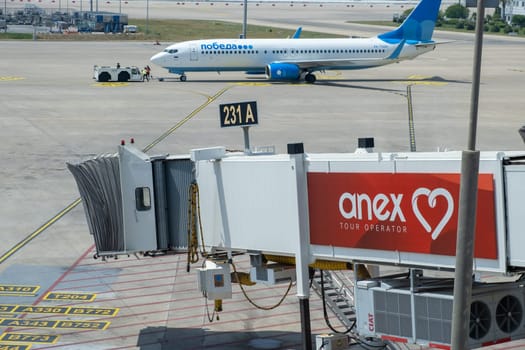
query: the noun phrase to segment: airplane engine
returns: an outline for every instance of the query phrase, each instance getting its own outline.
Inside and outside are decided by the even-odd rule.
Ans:
[[[300,73],[301,73],[300,69],[297,65],[289,63],[272,63],[267,65],[265,71],[266,75],[269,79],[280,80],[296,80],[300,78]]]

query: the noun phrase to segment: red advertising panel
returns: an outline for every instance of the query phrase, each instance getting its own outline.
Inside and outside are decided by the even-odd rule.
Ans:
[[[399,173],[308,173],[308,185],[311,244],[332,246],[455,256],[457,231],[460,178],[460,174]],[[475,258],[497,259],[497,243],[494,200],[494,190],[492,174],[480,174],[478,182],[478,199],[475,244]]]

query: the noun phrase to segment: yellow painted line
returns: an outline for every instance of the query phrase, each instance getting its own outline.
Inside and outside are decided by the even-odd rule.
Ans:
[[[81,202],[81,198],[77,198],[76,200],[63,209],[56,215],[51,219],[41,226],[36,230],[14,246],[0,257],[0,264],[2,263],[28,243],[42,232],[53,224],[74,208]]]
[[[448,85],[448,83],[443,81],[435,81],[430,79],[434,78],[430,76],[416,75],[412,75],[406,78],[410,80],[405,81],[401,81],[400,83],[408,85],[420,85],[439,86],[443,86]]]
[[[201,105],[167,131],[160,136],[143,149],[143,152],[147,152],[184,124],[191,119],[196,115],[202,110],[231,88],[231,86],[228,86],[218,91],[214,96],[208,97],[206,102]]]
[[[0,81],[12,81],[23,80],[26,78],[22,77],[6,76],[0,76]]]
[[[28,350],[30,349],[32,345],[30,344],[0,344],[0,350]]]
[[[83,200],[79,197],[40,227],[10,249],[0,257],[0,264],[1,264],[27,244],[73,209]],[[147,152],[154,147],[196,115],[203,109],[214,101],[232,87],[228,86],[220,90],[214,95],[208,98],[206,102],[197,108],[183,119],[176,124],[171,128],[156,139],[143,149],[143,152]]]
[[[44,296],[43,300],[59,300],[78,301],[82,301],[89,302],[94,301],[97,295],[94,293],[90,293],[68,292],[49,292]]]
[[[234,83],[234,85],[241,86],[269,86],[273,85],[271,83],[263,82],[236,82],[238,83]]]
[[[57,342],[61,335],[45,335],[25,333],[5,333],[0,336],[0,341],[16,343],[20,342],[25,343],[38,343],[53,344]]]
[[[20,319],[7,318],[3,319],[0,319],[0,326],[5,327],[18,327],[41,328],[66,329],[98,330],[104,330],[108,328],[111,322],[105,321],[83,321],[61,320],[42,320]]]
[[[10,295],[14,294],[18,295],[22,295],[26,294],[35,295],[40,288],[40,286],[20,285],[14,285],[0,284],[0,295]]]
[[[130,84],[127,82],[99,82],[92,85],[99,87],[120,87],[127,86]]]
[[[98,316],[109,316],[113,317],[116,316],[120,309],[118,308],[109,308],[87,307],[70,307],[70,311],[69,309],[67,313],[69,315],[81,315],[85,316],[86,315],[91,316],[89,315]]]

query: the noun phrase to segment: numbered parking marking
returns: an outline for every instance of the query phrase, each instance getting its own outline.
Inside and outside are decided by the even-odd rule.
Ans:
[[[71,307],[63,307],[41,306],[33,306],[19,305],[11,312],[16,313],[27,313],[50,314],[67,314],[70,308]]]
[[[96,297],[96,293],[89,293],[55,292],[50,292],[45,295],[44,300],[59,300],[78,301],[82,301],[89,302],[94,301]]]
[[[70,307],[70,310],[66,313],[69,315],[83,315],[106,316],[112,316],[110,317],[116,316],[119,310],[119,308],[107,308],[87,307]]]
[[[16,342],[35,343],[40,343],[53,344],[57,342],[61,335],[41,335],[37,334],[19,333],[5,333],[0,336],[0,341],[16,343]]]
[[[0,350],[28,350],[30,349],[32,345],[28,344],[21,345],[7,344],[0,344]]]
[[[17,305],[14,305],[0,304],[0,313],[12,313],[16,309]]]
[[[60,320],[51,321],[47,320],[14,319],[6,319],[0,319],[0,327],[19,327],[42,328],[70,329],[91,330],[104,330],[108,328],[111,322],[105,321],[82,321]]]
[[[2,285],[4,284],[0,285],[0,295],[4,295],[25,296],[34,296],[40,288],[40,286],[22,285]]]
[[[0,320],[0,326],[11,327],[21,327],[42,328],[54,328],[58,321],[35,320],[25,319],[13,319],[8,318]]]
[[[57,321],[56,328],[76,329],[91,330],[104,330],[108,328],[111,322],[105,321],[67,321]]]
[[[18,305],[0,304],[0,313],[8,314],[11,313],[44,314],[60,314],[75,315],[112,316],[110,317],[116,316],[119,311],[119,308],[110,308],[88,307],[43,306],[23,305]],[[5,316],[9,318],[13,316]]]

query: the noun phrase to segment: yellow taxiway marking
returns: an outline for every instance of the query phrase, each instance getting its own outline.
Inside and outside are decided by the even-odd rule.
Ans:
[[[19,343],[17,342],[26,343],[40,343],[53,344],[57,342],[61,335],[47,335],[24,333],[5,333],[0,336],[0,341],[4,342]]]
[[[416,75],[412,75],[408,77],[409,80],[402,82],[403,84],[412,85],[422,85],[441,86],[448,85],[448,83],[444,81],[442,81],[430,80],[434,78],[430,76]]]
[[[30,349],[32,345],[30,344],[0,344],[0,350],[28,350]]]
[[[2,255],[0,257],[0,264],[1,264],[35,238],[77,206],[82,201],[80,197],[78,197],[53,217],[37,229],[15,245]],[[143,152],[147,152],[170,135],[195,116],[202,110],[231,88],[231,85],[220,90],[214,95],[208,97],[206,102],[199,106],[183,119],[174,125],[168,130],[158,137],[143,149]]]
[[[234,83],[234,85],[239,86],[271,86],[272,84],[268,82],[236,82],[238,83]]]
[[[12,81],[23,80],[26,78],[22,77],[8,76],[0,76],[0,81]]]
[[[127,82],[102,82],[98,83],[95,83],[94,86],[101,87],[118,87],[127,86],[130,84]]]

